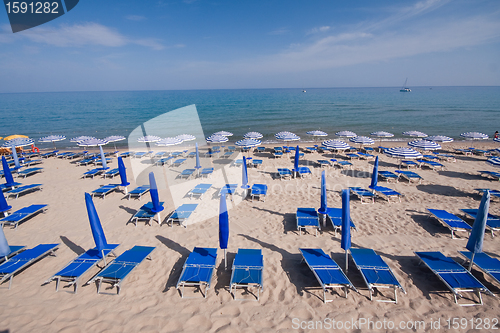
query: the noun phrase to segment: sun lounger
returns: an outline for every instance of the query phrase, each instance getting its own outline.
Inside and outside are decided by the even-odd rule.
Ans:
[[[237,299],[235,294],[237,287],[246,288],[248,292],[250,287],[257,287],[256,301],[260,300],[260,292],[263,291],[263,275],[264,265],[262,251],[261,249],[238,249],[238,251],[233,262],[230,284],[230,293],[232,293],[235,300],[247,300],[245,299]]]
[[[129,151],[121,153],[118,155],[123,158],[130,157],[133,153]]]
[[[306,229],[310,228],[315,229],[315,234],[317,237],[317,231],[321,229],[319,221],[319,217],[317,211],[313,208],[297,208],[296,215],[296,219],[297,229],[300,235],[302,230],[306,231]]]
[[[9,246],[10,250],[10,251],[7,255],[7,256],[0,257],[0,263],[4,262],[5,260],[10,258],[16,255],[22,251],[27,247],[25,246],[11,246],[13,245]]]
[[[429,168],[430,168],[435,171],[438,168],[440,168],[440,170],[444,170],[444,165],[440,163],[435,161],[422,160],[418,160],[416,161],[420,163],[420,166],[424,165]]]
[[[450,213],[445,210],[433,209],[427,209],[431,216],[432,216],[443,224],[451,230],[452,239],[454,239],[454,231],[465,231],[470,233],[472,227],[460,218]]]
[[[295,170],[298,175],[302,178],[306,177],[307,175],[311,177],[312,173],[310,169],[307,167],[300,167],[296,170]]]
[[[414,252],[421,260],[453,293],[455,303],[464,306],[481,305],[483,304],[481,292],[485,292],[491,295],[494,295],[473,276],[470,272],[450,258],[446,257],[440,252]],[[478,303],[459,304],[457,297],[463,297],[461,292],[474,292],[479,299]]]
[[[186,160],[187,159],[179,159],[175,160],[173,163],[172,161],[172,166],[175,167],[182,165]]]
[[[142,186],[136,187],[135,189],[129,192],[128,193],[128,199],[129,201],[131,197],[136,197],[140,200],[142,196],[143,195],[150,191],[150,186],[148,185],[144,185]]]
[[[9,184],[0,184],[0,188],[2,192],[4,192],[12,190],[23,184],[16,182]]]
[[[342,225],[342,208],[327,208],[327,212],[326,216],[328,221],[329,219],[334,229],[335,235],[337,234],[337,231],[341,231]],[[351,217],[350,222],[350,226],[351,228],[356,230],[356,226],[354,224]]]
[[[392,189],[386,187],[380,186],[376,186],[374,187],[370,187],[374,194],[381,197],[385,199],[389,202],[391,202],[389,199],[394,198],[400,201],[401,203],[401,197],[404,196],[400,193]]]
[[[389,182],[390,180],[394,180],[395,182],[399,182],[398,181],[399,176],[389,171],[378,171],[378,175],[381,179],[386,181]]]
[[[117,294],[119,294],[122,283],[129,274],[141,263],[147,258],[151,260],[151,253],[156,247],[140,246],[134,246],[134,247],[126,251],[109,264],[93,278],[88,282],[90,283],[95,281],[97,284],[97,292],[99,294],[103,283],[108,283],[112,284],[112,288],[117,287]]]
[[[15,196],[16,199],[21,195],[38,190],[39,190],[43,189],[41,188],[42,184],[28,184],[30,185],[25,185],[18,187],[15,188],[6,192],[6,197],[8,198],[11,196]]]
[[[351,162],[345,161],[341,161],[343,160],[339,161],[335,160],[336,161],[336,165],[337,165],[342,169],[352,169],[353,164]]]
[[[180,157],[178,156],[183,156],[184,154],[184,152],[181,152],[177,151],[175,152],[171,152],[170,155],[171,156],[175,158]]]
[[[162,158],[156,161],[155,164],[156,165],[162,165],[162,166],[166,164],[167,163],[168,163],[173,159],[175,158],[171,156],[163,158]]]
[[[214,172],[214,168],[204,168],[200,173],[200,177],[207,177],[208,179],[208,175],[209,176]]]
[[[229,151],[227,152],[225,152],[222,157],[222,158],[227,159],[228,159],[232,156],[233,152]]]
[[[51,157],[56,156],[56,155],[58,151],[59,150],[53,150],[55,151],[47,152],[39,155],[43,158],[47,158]]]
[[[137,222],[140,221],[146,221],[146,224],[152,225],[151,222],[153,219],[157,214],[157,213],[152,212],[153,205],[152,202],[148,202],[148,203],[141,206],[139,210],[138,210],[127,224],[131,222],[137,227]],[[160,205],[163,206],[164,202],[160,202]],[[161,221],[157,221],[159,222],[157,223],[161,225]]]
[[[318,163],[320,167],[331,167],[331,165],[330,161],[326,160],[317,160],[317,164]]]
[[[149,152],[135,152],[134,156],[132,157],[137,158],[141,158],[148,155],[152,153],[151,151]]]
[[[43,160],[41,159],[31,159],[29,160],[24,160],[24,162],[22,164],[23,167],[29,167],[33,165],[42,164],[43,162]]]
[[[251,165],[256,168],[263,164],[263,160],[261,159],[252,159],[251,161]]]
[[[374,152],[375,151],[374,148],[370,147],[363,147],[364,152],[368,154],[370,154]]]
[[[334,260],[329,257],[322,249],[314,249],[300,248],[303,259],[311,270],[320,284],[323,290],[323,299],[324,303],[331,302],[334,300],[327,300],[326,295],[328,289],[332,291],[336,288],[343,288],[345,292],[345,297],[347,298],[348,287],[358,292],[347,277]]]
[[[109,178],[114,178],[115,176],[119,175],[119,169],[117,168],[113,168],[115,169],[112,169],[104,173],[104,178],[111,177]]]
[[[94,176],[102,174],[105,171],[101,168],[95,168],[90,170],[89,170],[84,173],[82,178],[91,177],[93,180]]]
[[[97,157],[89,157],[91,158],[86,158],[81,160],[75,163],[79,166],[83,166],[82,165],[86,166],[87,165],[94,162],[96,158]]]
[[[268,188],[266,184],[254,184],[251,189],[251,193],[250,193],[252,201],[253,201],[254,197],[257,196],[259,197],[259,202],[261,197],[262,197],[264,202],[267,195],[267,190]]]
[[[102,159],[99,158],[95,158],[93,161],[93,162],[95,166],[100,165],[102,165]],[[110,158],[106,158],[106,163],[109,163],[107,164],[111,163],[112,159]]]
[[[156,152],[152,157],[155,159],[160,159],[168,153],[162,151],[160,152]]]
[[[484,192],[489,191],[490,195],[493,197],[495,197],[500,198],[500,190],[486,189],[474,189],[477,191],[482,195]]]
[[[500,216],[493,215],[488,213],[486,225],[486,226],[490,231],[493,238],[494,236],[494,231],[499,231],[500,229]],[[477,215],[478,209],[461,209],[461,211],[465,213],[468,216],[473,219],[475,219]]]
[[[438,157],[441,160],[445,160],[451,162],[456,162],[456,158],[453,155],[449,154],[437,153],[439,152],[433,152],[434,156]]]
[[[243,159],[237,159],[233,161],[232,166],[237,167],[244,165],[243,164]]]
[[[370,159],[374,159],[376,157],[373,155],[361,152],[356,153],[363,159],[370,160]]]
[[[54,254],[55,250],[58,248],[59,244],[41,244],[31,249],[25,250],[3,262],[0,266],[0,284],[9,279],[9,290],[11,287],[13,278],[16,273],[28,267],[37,261],[50,254]]]
[[[199,287],[200,291],[205,299],[210,286],[215,268],[217,253],[217,248],[207,248],[195,247],[187,259],[185,263],[176,287],[181,293],[181,297],[184,298],[184,287]],[[204,293],[202,289],[203,285],[205,288]]]
[[[423,156],[426,160],[433,161],[437,161],[441,159],[436,155],[430,155],[426,154],[428,155],[423,155]]]
[[[367,203],[374,203],[374,199],[376,195],[372,192],[368,190],[364,189],[360,187],[349,187],[350,193],[356,195],[360,200],[362,204]]]
[[[4,225],[13,225],[17,229],[18,224],[19,224],[39,213],[43,212],[48,208],[45,208],[49,205],[43,204],[33,204],[23,208],[16,211],[1,219],[0,220],[0,227]]]
[[[290,169],[284,168],[278,168],[278,174],[281,180],[282,179],[291,179],[292,175],[292,171]]]
[[[376,254],[374,250],[372,249],[350,248],[349,250],[352,258],[357,268],[361,274],[370,292],[370,300],[373,300],[373,293],[374,289],[390,288],[394,290],[394,300],[377,300],[380,302],[386,302],[397,303],[397,289],[399,289],[406,294],[406,292],[401,285],[390,268],[380,255]]]
[[[60,282],[69,282],[68,286],[74,286],[74,293],[77,293],[78,284],[83,275],[103,260],[102,252],[94,248],[88,250],[71,261],[59,271],[43,283],[47,284],[55,280],[56,282],[56,291],[58,291]],[[106,249],[103,250],[105,257],[111,254],[115,256],[113,252],[119,245],[117,244],[107,244]]]
[[[491,154],[489,150],[485,150],[479,149],[470,148],[473,154],[481,156],[491,156]]]
[[[411,171],[395,170],[395,172],[399,174],[399,177],[402,177],[408,180],[409,183],[414,182],[416,182],[421,183],[422,177],[416,173]]]
[[[274,158],[281,158],[283,156],[283,152],[281,151],[274,151],[273,154]]]
[[[483,177],[491,177],[496,180],[500,180],[500,174],[499,172],[489,171],[478,171],[481,175]]]
[[[178,176],[182,179],[183,178],[189,179],[191,176],[196,170],[197,169],[187,169],[183,170]]]
[[[360,159],[360,155],[359,155],[356,153],[347,153],[346,155],[350,160],[355,159]]]
[[[88,152],[79,152],[75,153],[71,153],[64,156],[65,159],[73,159],[81,157],[82,156],[86,156],[84,155]]]
[[[406,166],[409,170],[411,166],[412,167],[418,168],[419,166],[419,164],[417,162],[413,161],[406,160],[402,160],[400,163],[400,166]]]
[[[43,168],[38,167],[36,168],[28,168],[17,172],[18,178],[21,177],[26,178],[26,177],[43,171]]]
[[[232,195],[236,193],[237,188],[237,184],[225,184],[220,190],[218,194],[220,196],[223,194],[227,195],[231,195],[231,201],[232,199]]]
[[[174,222],[176,222],[185,227],[184,222],[185,221],[190,217],[196,208],[197,208],[198,204],[184,204],[180,206],[174,211],[173,211],[166,221],[166,224],[170,224],[172,228]]]
[[[107,184],[109,185],[104,185],[97,189],[91,192],[92,197],[96,196],[100,196],[104,199],[106,195],[118,189],[119,188],[119,184]]]
[[[198,196],[199,199],[201,199],[202,195],[208,191],[212,186],[212,184],[198,184],[191,190],[187,193],[190,197],[191,198],[194,196]]]
[[[473,262],[481,271],[488,275],[498,283],[500,284],[500,260],[494,258],[483,252],[475,253]],[[468,251],[459,251],[460,254],[469,261],[471,261],[472,253]]]
[[[57,159],[58,158],[61,158],[62,159],[67,157],[68,156],[77,154],[78,153],[70,152],[62,152],[64,153],[60,153],[56,154]]]
[[[462,154],[468,156],[468,155],[472,155],[472,151],[469,149],[460,149],[456,148],[455,151],[458,154]]]

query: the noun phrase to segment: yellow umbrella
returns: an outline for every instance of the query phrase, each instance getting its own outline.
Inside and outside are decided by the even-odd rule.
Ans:
[[[7,137],[4,138],[5,141],[14,139],[19,138],[29,138],[28,136],[16,134],[15,135],[11,135]]]

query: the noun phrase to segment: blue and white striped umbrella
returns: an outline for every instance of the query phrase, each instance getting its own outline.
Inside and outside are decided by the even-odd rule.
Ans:
[[[477,132],[466,132],[461,134],[459,135],[467,139],[476,140],[484,140],[489,138],[489,136],[485,134]]]
[[[415,150],[410,148],[402,147],[392,147],[394,148],[389,148],[384,150],[384,153],[390,157],[398,158],[403,159],[411,159],[422,158],[423,156],[422,154]]]
[[[428,135],[422,132],[418,131],[408,131],[401,133],[406,136],[422,138],[427,137]]]
[[[220,131],[212,134],[215,135],[219,135],[228,137],[229,136],[233,136],[233,133],[226,131]]]
[[[159,146],[169,146],[181,144],[183,141],[180,139],[176,137],[166,137],[168,138],[164,138],[156,142],[156,145]]]
[[[341,131],[334,134],[337,136],[348,138],[356,137],[357,135],[357,134],[351,131]]]
[[[389,132],[381,131],[378,131],[370,133],[370,135],[375,137],[382,138],[394,137],[394,134],[393,134]]]
[[[314,131],[309,131],[305,133],[312,136],[320,136],[320,137],[324,136],[328,136],[328,134],[326,132],[318,130],[312,130]]]
[[[2,147],[7,148],[11,148],[15,147],[15,148],[19,147],[28,146],[34,144],[34,140],[29,138],[14,138],[16,139],[9,140],[5,142],[2,146]]]
[[[253,139],[244,139],[236,142],[235,141],[235,145],[243,147],[253,147],[257,146],[261,144],[261,140]]]
[[[157,142],[161,140],[162,139],[158,136],[148,135],[141,137],[136,140],[139,142],[144,143]]]
[[[490,158],[485,162],[491,165],[496,167],[500,167],[500,157],[492,157],[494,158]]]
[[[103,139],[104,140],[105,140],[109,142],[116,142],[125,140],[126,138],[123,136],[113,135],[115,136],[109,136]]]
[[[432,141],[437,142],[441,142],[446,143],[453,142],[454,140],[453,138],[446,136],[438,135],[434,135],[436,136],[430,136],[425,138],[424,140]]]
[[[61,141],[66,139],[66,136],[60,135],[48,135],[50,136],[46,136],[39,139],[39,142],[45,143],[48,142],[54,142]]]
[[[180,134],[175,137],[180,139],[184,142],[185,141],[191,141],[196,140],[196,137],[192,135],[188,134]]]
[[[243,137],[246,139],[260,139],[264,136],[262,134],[258,132],[253,131],[251,132],[247,132]]]
[[[93,147],[105,145],[109,142],[107,141],[102,139],[92,138],[94,139],[89,139],[78,142],[79,147],[80,146],[87,147]]]
[[[415,148],[426,150],[434,150],[441,149],[441,145],[440,145],[433,141],[423,140],[417,140],[409,142],[407,144]]]
[[[348,140],[354,143],[366,145],[371,145],[375,143],[374,140],[368,137],[364,136],[356,136],[358,137],[351,138]]]
[[[500,138],[493,138],[493,141],[498,142],[500,142]]]
[[[322,145],[327,148],[331,149],[342,150],[349,149],[350,147],[348,144],[340,140],[336,140],[332,139],[330,140],[326,140],[322,142]]]
[[[76,142],[76,143],[86,140],[92,139],[96,139],[95,137],[89,136],[80,136],[70,139],[70,142]]]
[[[284,141],[296,141],[300,140],[300,137],[295,134],[291,132],[285,131],[281,132],[280,132],[275,135],[276,139]]]
[[[209,136],[211,137],[206,138],[206,141],[212,143],[220,143],[227,142],[229,139],[225,136],[212,134],[214,135]]]

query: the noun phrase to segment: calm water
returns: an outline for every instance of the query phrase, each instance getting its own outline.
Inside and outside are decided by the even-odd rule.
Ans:
[[[398,88],[352,88],[308,89],[305,94],[299,89],[213,90],[184,91],[88,92],[0,94],[0,120],[2,124],[0,135],[25,134],[35,139],[50,134],[62,134],[70,138],[81,135],[92,135],[100,138],[111,135],[127,135],[135,128],[150,119],[169,111],[195,103],[206,137],[215,131],[226,130],[234,133],[235,141],[248,131],[259,131],[265,135],[264,140],[272,140],[275,133],[285,130],[291,131],[306,139],[311,139],[304,132],[311,130],[320,129],[330,134],[330,138],[335,137],[334,133],[341,130],[351,130],[362,136],[378,130],[390,131],[400,138],[402,132],[408,130],[419,130],[431,135],[439,134],[459,138],[460,133],[468,131],[479,131],[492,136],[495,131],[500,129],[500,87],[416,87],[409,93],[401,93]],[[57,145],[72,145],[67,140]]]

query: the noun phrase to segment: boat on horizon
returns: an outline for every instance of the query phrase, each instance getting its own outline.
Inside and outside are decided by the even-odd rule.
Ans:
[[[406,86],[407,84],[407,77],[403,86],[400,90],[400,92],[411,92],[411,90]]]

